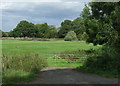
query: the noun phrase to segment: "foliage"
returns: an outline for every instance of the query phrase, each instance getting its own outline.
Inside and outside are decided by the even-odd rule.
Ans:
[[[77,18],[72,21],[72,26],[71,26],[73,31],[75,32],[77,36],[80,34],[82,35],[85,31],[86,29],[85,28],[83,19],[80,17]]]
[[[47,34],[47,38],[57,38],[57,31],[55,26],[53,25],[49,25],[49,32]]]
[[[29,37],[34,38],[32,37],[37,38],[56,38],[57,36],[57,31],[55,26],[53,25],[49,25],[46,23],[42,24],[38,24],[34,25],[35,24],[30,23],[27,21],[23,20],[22,22],[21,20],[19,24],[18,22],[18,26],[17,24],[16,28],[9,32],[9,36],[12,37]]]
[[[58,31],[59,38],[64,38],[66,35],[71,29],[71,24],[72,24],[71,20],[65,20],[65,21],[61,23],[61,26],[59,32]]]
[[[78,36],[77,36],[79,40],[84,40],[85,42],[88,38],[88,36],[86,32],[82,33],[84,34],[78,34]]]
[[[43,23],[45,24],[36,24],[35,26],[37,29],[37,37],[40,38],[47,38],[47,35],[45,35],[49,32],[49,28],[47,23]]]
[[[85,31],[84,22],[82,18],[80,17],[77,18],[72,21],[68,20],[66,20],[63,22],[61,24],[60,31],[59,29],[58,35],[60,38],[64,38],[69,31],[74,31],[79,38],[79,36],[77,35],[81,34],[82,35]]]
[[[99,73],[102,75],[105,75],[104,74],[104,72],[103,73],[103,74],[100,73],[100,70],[102,73],[102,71],[108,71],[106,72],[110,71],[114,74],[110,75],[107,76],[119,77],[118,76],[118,65],[119,61],[118,63],[118,57],[115,51],[112,51],[114,50],[109,48],[105,46],[104,47],[100,49],[95,51],[93,54],[88,56],[85,62],[81,68],[80,66],[80,70],[88,72],[90,72],[90,71],[90,70],[94,70],[95,71],[91,71],[93,73],[95,72],[96,74],[95,70]]]
[[[119,17],[117,15],[119,14],[118,9],[119,11],[119,1],[118,3],[116,2],[103,2],[105,3],[99,2],[100,3],[95,2],[91,2],[90,4],[89,2],[89,6],[85,6],[84,10],[83,11],[82,16],[84,20],[84,23],[86,28],[86,32],[88,35],[88,37],[87,42],[92,43],[94,43],[94,45],[101,44],[105,44],[110,45],[110,46],[115,44],[116,43],[118,44],[120,39],[119,38],[119,34],[120,34],[118,29],[120,28],[119,25],[118,21],[113,21],[115,20],[119,20]],[[91,9],[91,10],[89,9],[90,7]],[[112,9],[109,9],[110,8]]]
[[[19,22],[21,23],[18,23],[15,29],[12,30],[14,31],[10,31],[10,36],[13,37],[36,37],[36,33],[37,29],[35,28],[34,24],[28,22],[24,20],[22,21]]]
[[[0,37],[8,37],[8,32],[3,32],[5,31],[0,30]]]
[[[78,40],[75,32],[73,31],[69,31],[71,32],[68,32],[64,39],[66,41],[77,41]]]
[[[8,37],[8,32],[2,32],[2,37]]]
[[[90,5],[86,5],[82,12],[81,16],[84,20],[84,24],[86,29],[86,32],[88,36],[87,41],[89,43],[93,43],[94,45],[101,44],[99,45],[104,45],[104,47],[96,52],[97,53],[93,53],[93,55],[89,56],[85,63],[84,63],[82,67],[83,69],[81,70],[86,70],[88,73],[92,68],[95,74],[95,70],[98,71],[110,71],[114,74],[115,78],[118,74],[119,66],[118,68],[119,62],[117,61],[120,61],[119,58],[120,53],[119,55],[120,50],[119,46],[120,42],[120,27],[118,22],[119,22],[120,17],[118,17],[119,12],[117,11],[120,10],[120,3],[118,2],[92,2],[88,4]],[[112,9],[109,9],[110,8]]]

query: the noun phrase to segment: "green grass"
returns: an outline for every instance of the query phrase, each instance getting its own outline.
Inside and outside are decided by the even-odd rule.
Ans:
[[[33,53],[46,54],[44,55],[48,54],[52,54],[64,51],[71,50],[78,50],[76,49],[86,50],[92,48],[96,48],[91,44],[89,44],[89,45],[84,42],[80,41],[72,42],[74,41],[70,42],[72,41],[27,41],[11,40],[4,40],[2,41],[3,45],[3,51],[4,53],[15,54],[23,54],[32,52]]]
[[[83,41],[61,41],[63,40],[57,41],[28,41],[12,40],[3,40],[2,43],[3,50],[2,48],[3,53],[7,54],[8,55],[20,55],[32,53],[37,53],[45,57],[46,59],[47,57],[48,62],[48,66],[66,66],[77,67],[80,65],[77,63],[68,63],[70,64],[61,62],[57,63],[53,63],[49,61],[50,58],[48,57],[53,57],[54,55],[59,53],[62,52],[66,51],[81,50],[88,50],[92,48],[95,49],[99,48],[101,46],[93,46],[93,44],[87,44]]]
[[[115,70],[111,71],[107,70],[109,71],[105,71],[98,69],[91,68],[85,67],[86,68],[80,67],[76,69],[77,71],[84,72],[92,74],[96,74],[104,77],[111,78],[120,78],[120,73],[119,75],[118,71],[113,71]]]
[[[35,74],[30,72],[27,72],[19,70],[8,69],[4,71],[2,75],[4,76],[2,79],[3,84],[4,83],[8,83],[10,84],[14,83],[27,82],[31,81],[35,79]]]

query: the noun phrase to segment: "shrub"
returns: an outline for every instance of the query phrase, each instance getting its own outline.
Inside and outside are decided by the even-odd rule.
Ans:
[[[69,31],[71,32],[68,32],[64,39],[66,41],[77,41],[78,40],[75,32],[73,31]]]
[[[38,54],[33,54],[29,53],[31,54],[20,55],[22,56],[14,55],[7,55],[3,54],[2,57],[2,70],[3,68],[2,73],[2,79],[3,83],[9,83],[7,84],[12,83],[23,82],[27,82],[32,80],[35,79],[35,74],[39,72],[43,67],[47,66],[46,60],[41,56]]]
[[[89,55],[89,56],[85,62],[83,66],[86,68],[97,69],[95,70],[109,71],[117,71],[118,67],[118,63],[117,58],[118,58],[116,54],[118,53],[115,54],[114,52],[116,52],[111,49],[107,47],[104,47],[100,49],[95,52],[91,55]],[[112,52],[112,56],[111,54]]]
[[[46,62],[44,58],[38,54],[29,54],[25,55],[17,56],[15,54],[14,56],[8,55],[3,55],[2,58],[3,65],[2,66],[3,70],[11,69],[16,70],[24,71],[29,72],[37,72],[41,69],[46,66]]]
[[[120,69],[118,66],[119,66],[119,60],[118,58],[120,54],[119,54],[113,49],[109,47],[104,46],[100,49],[96,50],[92,52],[94,54],[89,54],[86,60],[83,64],[83,65],[78,68],[78,70],[85,72],[94,73],[102,76],[109,77],[120,77],[120,74],[118,73]]]

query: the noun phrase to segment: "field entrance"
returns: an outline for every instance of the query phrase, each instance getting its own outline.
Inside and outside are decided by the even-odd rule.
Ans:
[[[73,57],[73,54],[53,54],[49,57],[47,56],[45,56],[49,58],[47,58],[48,66],[51,67],[78,67],[82,65],[82,61],[83,59],[78,58],[80,57]],[[74,58],[71,58],[72,57]]]

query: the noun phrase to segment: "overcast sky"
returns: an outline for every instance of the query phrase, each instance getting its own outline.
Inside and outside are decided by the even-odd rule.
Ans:
[[[19,0],[17,2],[13,0],[8,0],[10,1],[4,0],[4,2],[2,2],[2,4],[0,8],[0,12],[2,9],[2,15],[0,13],[0,16],[2,16],[2,29],[3,31],[7,32],[15,28],[18,23],[22,20],[26,20],[35,24],[44,23],[48,23],[50,25],[56,25],[57,27],[60,26],[61,22],[65,20],[65,19],[69,19],[72,20],[78,17],[79,17],[79,16],[81,12],[84,7],[84,4],[89,2],[90,1],[92,0],[84,0],[84,2],[79,0],[38,0],[40,1],[36,0],[31,0],[27,1]]]

